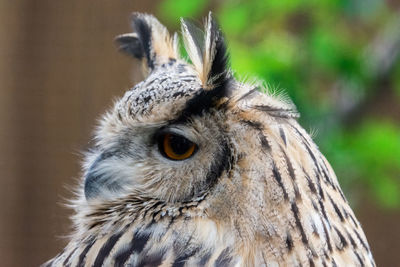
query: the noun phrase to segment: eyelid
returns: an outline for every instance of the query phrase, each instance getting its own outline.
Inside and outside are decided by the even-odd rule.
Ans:
[[[193,134],[191,134],[187,131],[176,126],[167,126],[158,130],[155,135],[155,136],[154,140],[156,144],[158,139],[161,135],[168,134],[173,134],[181,136],[187,139],[198,146],[199,146],[198,141],[197,143],[196,139]],[[182,127],[182,126],[180,127],[185,128],[187,127]]]

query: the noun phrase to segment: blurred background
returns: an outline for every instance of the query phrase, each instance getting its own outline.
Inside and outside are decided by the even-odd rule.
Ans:
[[[238,78],[255,77],[264,80],[270,89],[289,95],[302,115],[300,121],[304,128],[313,134],[315,140],[335,170],[344,190],[365,230],[378,266],[400,266],[400,10],[400,2],[393,0],[219,0],[166,0],[154,1],[100,0],[94,1],[70,0],[66,1],[32,0],[7,1],[0,0],[0,237],[0,266],[37,266],[58,253],[66,244],[65,235],[69,233],[71,211],[63,206],[80,176],[81,152],[88,148],[96,121],[112,104],[113,100],[142,78],[133,60],[117,52],[113,40],[115,35],[130,31],[129,18],[132,11],[153,13],[172,31],[179,30],[179,17],[189,17],[199,21],[212,9],[219,21],[229,44],[232,66]]]

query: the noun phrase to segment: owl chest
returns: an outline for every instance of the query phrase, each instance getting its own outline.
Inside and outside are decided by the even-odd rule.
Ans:
[[[235,241],[233,237],[221,232],[218,227],[214,222],[205,220],[178,220],[174,221],[168,221],[161,223],[152,223],[145,225],[126,225],[119,230],[91,238],[87,237],[82,238],[84,239],[72,241],[63,252],[47,265],[50,266],[235,266],[241,262],[241,258],[235,254]]]

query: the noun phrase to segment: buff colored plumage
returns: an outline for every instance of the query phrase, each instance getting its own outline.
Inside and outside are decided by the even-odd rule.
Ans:
[[[290,102],[262,92],[259,86],[240,82],[234,79],[228,65],[228,57],[223,37],[211,15],[206,20],[204,31],[183,20],[182,25],[183,37],[192,65],[179,57],[176,35],[172,38],[164,27],[151,15],[135,14],[132,23],[135,32],[117,37],[121,50],[142,61],[146,78],[126,93],[104,117],[95,135],[96,144],[86,157],[85,172],[74,206],[76,214],[73,218],[75,229],[66,248],[46,265],[53,266],[375,266],[374,261],[362,229],[341,190],[333,170],[310,137],[296,121],[298,114]]]

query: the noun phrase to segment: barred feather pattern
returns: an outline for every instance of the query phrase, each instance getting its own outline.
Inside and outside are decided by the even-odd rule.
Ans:
[[[87,156],[84,181],[74,205],[76,213],[73,219],[75,229],[66,248],[44,266],[375,266],[367,240],[337,181],[334,171],[307,133],[296,121],[298,115],[293,105],[269,94],[261,93],[255,85],[238,82],[228,75],[225,82],[206,89],[195,67],[177,58],[173,58],[154,69],[145,80],[129,91],[104,118],[96,133],[96,146]],[[154,133],[166,127],[173,128],[197,143],[199,148],[194,156],[181,162],[169,161],[156,152],[151,140]],[[207,62],[207,71],[212,71],[212,64],[222,62]],[[213,72],[206,75],[213,78]]]

